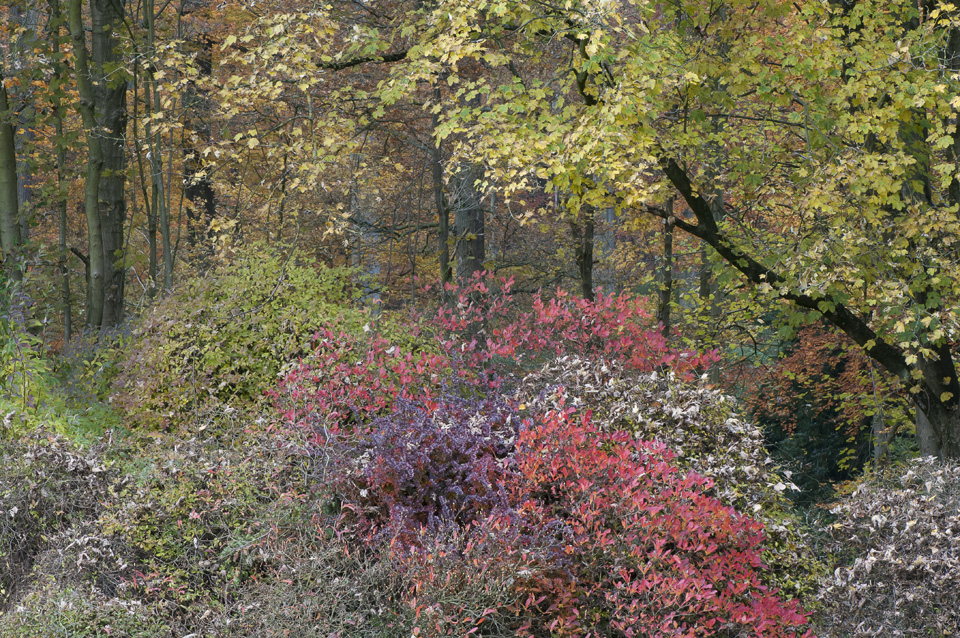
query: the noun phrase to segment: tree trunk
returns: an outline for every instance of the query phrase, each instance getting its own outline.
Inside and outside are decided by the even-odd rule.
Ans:
[[[457,278],[460,283],[468,282],[484,270],[485,254],[485,210],[475,187],[479,175],[475,166],[469,165],[462,168],[457,174],[456,181],[454,230],[456,241],[456,250]]]
[[[64,175],[66,168],[65,138],[63,129],[64,109],[61,96],[62,85],[66,78],[66,66],[62,61],[60,34],[63,18],[59,0],[50,0],[49,38],[54,60],[54,76],[50,83],[51,97],[51,104],[55,127],[58,230],[58,270],[61,280],[61,301],[64,325],[64,342],[71,341],[73,326],[67,241],[68,185]]]
[[[17,261],[19,248],[22,242],[19,223],[19,210],[17,170],[17,160],[15,146],[15,130],[2,70],[0,70],[0,244],[7,276],[18,281],[23,277]]]
[[[595,236],[595,247],[599,248],[600,254],[595,256],[595,260],[600,267],[594,269],[594,282],[609,293],[613,293],[619,290],[615,257],[617,242],[616,232],[617,222],[617,215],[614,207],[608,207],[603,210],[601,217],[603,223],[600,227],[600,231]]]
[[[929,358],[922,355],[917,363],[908,363],[908,353],[898,345],[887,342],[870,327],[868,319],[851,310],[840,301],[834,302],[832,308],[824,308],[821,299],[790,288],[782,275],[745,252],[726,236],[714,218],[715,210],[695,189],[685,170],[672,157],[661,155],[659,162],[667,177],[684,199],[696,218],[696,225],[676,218],[675,226],[707,243],[729,264],[755,284],[765,284],[779,289],[780,298],[807,310],[815,310],[844,332],[874,360],[903,381],[913,391],[919,393],[916,402],[927,421],[919,419],[918,438],[922,450],[944,458],[960,458],[960,383],[949,342],[934,344]]]
[[[583,298],[591,301],[595,300],[593,280],[594,252],[595,209],[592,205],[584,204],[580,212],[581,219],[569,221],[575,245],[575,261],[581,286],[581,293]]]
[[[674,201],[670,199],[665,206],[668,216],[664,221],[663,238],[663,260],[660,292],[659,297],[658,316],[663,336],[669,340],[671,329],[671,307],[673,292],[673,257],[674,219],[672,215]]]
[[[210,141],[212,133],[210,123],[212,107],[206,89],[198,88],[196,83],[190,82],[187,87],[184,103],[188,131],[184,138],[184,166],[185,196],[187,200],[188,230],[188,240],[192,248],[199,251],[201,262],[213,255],[213,236],[210,226],[216,216],[217,201],[212,181],[207,174],[201,147]],[[206,81],[212,74],[213,38],[203,30],[185,38],[196,52],[196,60],[200,81]],[[182,4],[181,15],[186,16],[206,8],[207,0],[191,0]]]
[[[83,125],[87,147],[87,161],[84,202],[88,239],[87,288],[87,303],[86,322],[89,327],[100,328],[104,315],[104,252],[99,194],[103,163],[102,137],[97,119],[94,80],[90,67],[83,20],[81,0],[69,0],[69,25],[73,46],[79,98],[77,103]],[[104,80],[98,73],[98,81]]]
[[[16,106],[19,134],[15,138],[17,159],[19,220],[21,243],[29,242],[30,221],[29,216],[31,197],[34,184],[34,169],[29,159],[34,140],[33,124],[36,120],[37,113],[30,95],[28,91],[18,91],[19,95],[13,96]],[[21,35],[16,39],[13,52],[14,59],[22,60],[21,65],[29,64],[28,60],[39,47],[37,28],[39,9],[28,2],[10,4],[10,12],[12,20]]]
[[[381,273],[379,261],[374,251],[379,240],[378,234],[375,228],[373,211],[365,204],[357,177],[363,154],[353,153],[350,158],[351,164],[351,180],[348,203],[351,221],[354,225],[355,239],[351,242],[350,255],[350,264],[363,274],[363,301],[373,305],[373,311],[375,315],[379,313],[381,299],[378,285]]]
[[[432,185],[438,218],[438,239],[440,246],[440,254],[439,259],[442,294],[446,298],[446,285],[452,283],[452,276],[449,239],[449,210],[444,195],[443,186],[442,146],[439,141],[431,146],[431,163]],[[440,86],[440,79],[435,83],[434,94],[434,103],[439,104],[442,97]],[[434,113],[431,120],[431,140],[439,124],[439,114]]]
[[[98,193],[103,249],[104,296],[102,326],[111,327],[119,324],[123,317],[125,275],[124,232],[126,221],[126,150],[125,146],[127,119],[126,103],[127,83],[121,74],[119,81],[111,70],[122,64],[118,40],[114,34],[120,31],[124,18],[124,0],[91,0],[92,34],[92,59],[97,80],[94,90],[96,115],[102,142],[102,170]]]
[[[920,456],[936,456],[944,459],[951,458],[960,458],[960,412],[948,408],[938,401],[926,402],[922,395],[915,404],[916,410],[916,433]]]

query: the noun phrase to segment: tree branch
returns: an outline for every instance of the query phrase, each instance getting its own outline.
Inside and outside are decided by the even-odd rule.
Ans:
[[[778,288],[781,298],[791,301],[800,307],[820,312],[826,319],[846,333],[874,359],[892,373],[910,383],[914,383],[904,350],[882,340],[863,318],[858,316],[841,303],[793,291],[786,287],[784,278],[778,273],[765,266],[733,245],[731,241],[722,235],[715,220],[709,203],[695,191],[687,174],[671,157],[661,154],[659,162],[667,177],[684,199],[698,220],[696,226],[677,218],[674,223],[684,231],[701,239],[713,248],[732,266],[757,285],[766,284]],[[833,309],[820,307],[823,302],[833,305]],[[652,213],[661,216],[656,209],[647,209]]]

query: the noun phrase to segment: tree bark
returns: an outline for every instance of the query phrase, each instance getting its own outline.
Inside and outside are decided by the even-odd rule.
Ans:
[[[19,209],[17,169],[17,161],[15,145],[15,130],[13,122],[14,117],[11,110],[3,72],[0,69],[0,245],[7,276],[16,281],[22,280],[22,273],[17,262],[19,249],[22,242],[19,223]]]
[[[83,125],[87,147],[87,160],[84,202],[88,238],[87,303],[86,322],[89,327],[100,328],[104,318],[104,267],[105,259],[99,194],[104,160],[102,137],[96,110],[98,93],[95,89],[85,35],[81,0],[69,0],[69,25],[73,46],[79,98],[77,105]],[[97,73],[97,82],[104,81],[102,74]]]
[[[209,142],[212,134],[210,123],[211,102],[205,89],[198,88],[196,83],[190,82],[187,87],[184,103],[189,137],[184,135],[184,164],[185,196],[187,200],[188,228],[188,240],[192,248],[199,251],[202,262],[213,254],[213,237],[210,227],[216,216],[217,202],[213,184],[207,173],[200,146]],[[206,80],[212,76],[213,40],[207,32],[201,31],[195,37],[187,38],[197,52],[196,59],[200,80]],[[206,0],[193,0],[184,3],[181,13],[185,16],[205,8]]]
[[[484,270],[485,254],[485,210],[475,186],[479,174],[475,166],[468,165],[461,168],[456,177],[454,231],[456,240],[455,249],[457,269],[457,280],[462,284],[471,280]]]
[[[580,210],[581,220],[570,220],[570,226],[575,245],[575,261],[581,286],[581,294],[583,298],[593,302],[595,298],[593,281],[594,261],[595,207],[585,203]]]
[[[92,34],[92,58],[97,79],[94,89],[97,122],[102,140],[102,170],[98,196],[103,244],[104,297],[102,327],[111,327],[119,324],[123,318],[125,277],[126,273],[124,235],[126,220],[126,138],[127,116],[126,106],[127,84],[123,76],[118,79],[110,70],[122,64],[119,41],[115,35],[122,27],[125,8],[124,0],[91,0]]]
[[[20,95],[13,96],[16,106],[19,135],[15,136],[15,143],[17,159],[19,219],[21,242],[25,244],[29,241],[30,221],[29,216],[31,197],[34,184],[34,172],[30,159],[30,149],[34,141],[34,133],[32,125],[36,120],[36,111],[28,91],[19,91]],[[39,9],[28,2],[10,4],[10,11],[12,20],[21,34],[16,40],[13,52],[14,59],[27,60],[39,46],[37,28]]]
[[[668,217],[664,220],[663,239],[663,259],[658,311],[658,319],[660,323],[663,336],[669,340],[671,331],[671,308],[673,293],[673,257],[674,221],[673,212],[674,202],[671,198],[664,207]]]
[[[446,285],[452,283],[452,276],[449,239],[449,211],[444,194],[443,184],[442,145],[438,140],[431,148],[431,165],[432,185],[438,220],[438,239],[440,246],[440,255],[439,259],[442,294],[446,299]],[[434,134],[439,124],[439,114],[434,113],[431,120],[431,139],[435,138]],[[439,79],[434,86],[434,103],[439,104],[442,97]]]
[[[73,325],[67,241],[68,186],[64,174],[66,167],[65,139],[63,130],[64,110],[61,97],[62,85],[66,78],[66,66],[63,62],[61,51],[60,30],[63,23],[63,17],[59,0],[50,0],[49,38],[54,60],[54,77],[51,82],[51,104],[55,127],[58,230],[58,270],[61,280],[61,301],[64,325],[64,341],[68,342],[72,339]]]

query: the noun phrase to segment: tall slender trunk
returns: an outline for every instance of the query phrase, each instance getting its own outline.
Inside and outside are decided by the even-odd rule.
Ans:
[[[674,202],[672,198],[667,201],[665,208],[669,216],[665,219],[663,231],[663,259],[658,311],[658,319],[661,324],[662,335],[669,340],[671,331],[671,309],[673,293],[673,245],[675,220],[672,216]]]
[[[379,313],[380,294],[378,284],[381,272],[379,262],[373,252],[379,238],[375,228],[373,212],[365,203],[357,173],[361,167],[362,153],[353,153],[350,158],[351,162],[351,180],[348,201],[350,217],[355,229],[356,237],[352,244],[350,252],[350,262],[363,276],[364,301],[373,305],[374,314]]]
[[[18,281],[23,277],[17,261],[19,249],[22,242],[19,224],[19,203],[17,189],[17,162],[14,138],[15,130],[13,122],[14,116],[11,110],[3,72],[0,68],[0,245],[2,249],[4,264],[8,277]]]
[[[23,277],[17,262],[19,248],[22,242],[19,224],[19,203],[17,189],[17,162],[14,137],[15,133],[8,95],[4,81],[4,74],[0,69],[0,240],[5,268],[9,277],[18,281]]]
[[[216,214],[217,201],[212,182],[207,174],[201,147],[210,141],[212,132],[210,124],[211,104],[205,88],[198,87],[196,83],[189,82],[183,102],[190,136],[184,136],[184,194],[187,200],[188,230],[188,240],[192,248],[199,251],[201,262],[213,254],[213,238],[210,228]],[[196,51],[198,78],[202,82],[210,78],[212,73],[213,40],[208,33],[202,31],[194,37],[186,37]],[[181,15],[186,16],[204,8],[207,0],[190,0],[182,4]]]
[[[435,205],[438,217],[438,238],[440,246],[440,271],[441,287],[445,289],[441,293],[446,296],[445,286],[452,282],[452,275],[449,239],[449,210],[444,196],[443,185],[442,143],[438,141],[431,145],[431,171]],[[434,104],[439,104],[442,98],[439,79],[434,86]],[[431,140],[439,124],[439,114],[434,113],[431,122]]]
[[[58,270],[61,281],[61,299],[64,327],[64,341],[71,341],[73,324],[67,242],[68,186],[64,175],[66,167],[65,144],[63,125],[64,113],[61,96],[66,70],[61,51],[60,30],[63,23],[63,17],[59,0],[50,0],[49,36],[54,66],[54,76],[50,84],[52,113],[54,119],[56,154],[58,229]]]
[[[616,292],[618,288],[617,273],[615,257],[617,243],[616,238],[617,217],[615,207],[608,207],[603,209],[601,216],[601,224],[595,238],[595,247],[599,249],[599,254],[595,257],[600,268],[595,268],[594,280],[596,284],[608,292]]]
[[[95,108],[96,99],[89,61],[82,14],[82,0],[70,0],[68,7],[69,13],[69,25],[73,46],[79,98],[78,106],[84,130],[87,147],[87,160],[84,205],[88,238],[88,267],[86,323],[90,327],[100,328],[104,314],[104,251],[99,202],[99,193],[103,161],[103,153]]]
[[[710,263],[712,250],[705,241],[701,246],[700,281],[699,296],[706,307],[710,324],[709,329],[713,330],[715,334],[719,334],[720,330],[719,324],[722,315],[721,294],[720,290],[713,278]],[[710,205],[714,222],[722,221],[724,214],[723,193],[715,193]],[[713,363],[707,371],[708,382],[715,385],[720,382],[720,367],[718,363]]]
[[[152,137],[151,164],[151,179],[152,197],[157,203],[156,209],[160,230],[162,255],[163,287],[165,291],[172,289],[172,276],[174,264],[174,254],[172,245],[169,206],[169,199],[164,188],[164,178],[162,158],[162,135],[159,131],[154,133]],[[159,112],[161,106],[158,86],[151,73],[149,85],[152,89],[152,95],[147,99],[152,99],[154,112]],[[151,35],[151,50],[154,50],[153,39]],[[150,25],[154,21],[150,16]]]
[[[36,119],[36,111],[30,96],[25,92],[12,96],[16,106],[19,135],[14,136],[17,158],[19,221],[21,241],[25,244],[29,239],[29,214],[34,178],[34,171],[29,158],[34,136],[32,125]],[[12,20],[21,34],[15,41],[13,53],[14,59],[19,59],[21,65],[30,64],[29,60],[38,46],[37,26],[39,14],[38,8],[29,3],[12,3],[10,10]]]

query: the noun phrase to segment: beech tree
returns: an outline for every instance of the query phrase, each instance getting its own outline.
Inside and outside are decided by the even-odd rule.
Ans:
[[[11,108],[2,66],[0,66],[0,240],[5,268],[9,277],[16,279],[21,278],[21,272],[15,261],[17,257],[17,251],[22,242],[19,221],[19,206],[17,190],[17,158],[14,141],[15,135],[15,117]]]
[[[613,197],[619,210],[632,209],[670,220],[676,228],[700,239],[758,291],[790,305],[792,324],[823,317],[846,333],[877,362],[908,385],[918,413],[918,439],[922,454],[960,457],[960,393],[954,356],[958,335],[957,295],[960,290],[956,242],[960,201],[958,113],[960,106],[960,12],[949,3],[859,0],[791,5],[779,2],[686,2],[653,6],[631,0],[583,0],[558,4],[519,0],[464,3],[439,2],[426,22],[433,27],[408,63],[393,75],[388,92],[437,75],[439,59],[450,69],[446,82],[456,89],[457,107],[443,110],[438,136],[459,140],[452,156],[483,161],[492,177],[521,193],[537,178],[573,192],[581,205],[603,205]],[[456,70],[478,61],[491,71],[483,77],[465,77]],[[677,216],[662,203],[677,195],[691,216]],[[527,71],[545,66],[557,70],[548,76]]]
[[[70,32],[73,41],[78,97],[77,108],[82,119],[87,148],[84,207],[87,223],[89,247],[89,273],[87,303],[87,325],[94,327],[116,326],[122,319],[126,270],[124,266],[124,226],[126,219],[125,171],[126,105],[126,82],[119,51],[118,31],[124,18],[124,3],[120,0],[91,0],[91,47],[88,52],[81,0],[70,0],[68,7]]]

